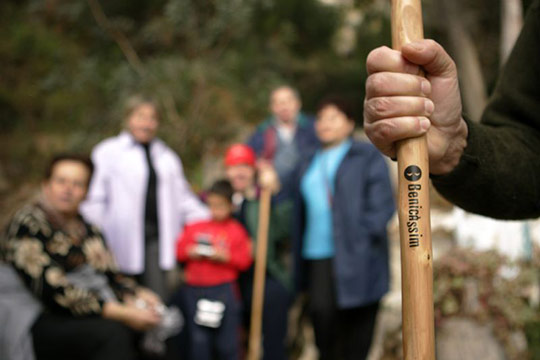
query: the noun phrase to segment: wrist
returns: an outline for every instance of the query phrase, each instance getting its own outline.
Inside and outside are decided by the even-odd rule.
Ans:
[[[224,253],[216,253],[212,258],[213,261],[220,263],[226,263],[230,260],[228,255]]]
[[[224,263],[228,263],[230,260],[230,256],[226,254],[222,254],[220,258],[220,262]]]
[[[108,302],[104,304],[102,311],[102,317],[107,319],[114,320],[120,322],[124,322],[129,315],[127,310],[128,310],[126,306],[118,302]]]
[[[438,160],[436,164],[430,164],[430,173],[434,175],[445,175],[451,172],[458,165],[467,145],[468,129],[467,124],[463,118],[461,118],[458,124],[451,134],[450,139],[445,152],[442,157]]]

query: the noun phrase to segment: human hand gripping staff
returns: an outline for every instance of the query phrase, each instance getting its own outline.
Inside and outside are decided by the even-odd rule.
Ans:
[[[402,281],[402,323],[404,359],[410,360],[415,359],[428,360],[435,359],[434,338],[432,248],[431,239],[429,193],[429,169],[426,134],[419,137],[402,140],[397,143],[399,198],[398,211],[400,231]],[[392,47],[396,50],[400,50],[403,45],[423,38],[422,14],[420,0],[392,0]]]

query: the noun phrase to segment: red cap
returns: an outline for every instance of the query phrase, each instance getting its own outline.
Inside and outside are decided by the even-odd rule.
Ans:
[[[232,144],[227,150],[225,156],[225,165],[228,166],[238,165],[242,164],[251,166],[255,166],[256,160],[256,156],[254,151],[248,146],[244,144]]]

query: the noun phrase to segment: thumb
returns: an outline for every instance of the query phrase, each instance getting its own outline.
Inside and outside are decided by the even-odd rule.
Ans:
[[[429,75],[447,77],[457,77],[457,72],[456,65],[452,59],[440,44],[432,40],[419,40],[421,41],[412,42],[403,46],[401,50],[402,56],[412,63],[422,66]]]

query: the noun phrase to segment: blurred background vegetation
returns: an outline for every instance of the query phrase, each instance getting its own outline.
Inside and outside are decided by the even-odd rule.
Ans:
[[[1,0],[0,5],[0,182],[0,197],[4,198],[26,183],[37,181],[44,162],[51,153],[65,150],[87,152],[99,141],[118,132],[121,127],[120,106],[124,97],[137,92],[150,93],[158,98],[164,112],[160,135],[182,156],[188,177],[196,186],[202,182],[201,159],[206,154],[218,155],[229,141],[244,139],[254,125],[266,116],[269,90],[277,84],[289,83],[300,89],[306,112],[311,112],[320,98],[328,93],[338,92],[357,99],[357,122],[361,123],[366,56],[375,46],[390,45],[389,1],[385,0],[81,0]],[[480,89],[480,98],[493,87],[499,66],[501,2],[492,0],[464,1],[426,0],[424,4],[426,36],[442,42],[458,58],[463,49],[472,49],[474,82]],[[452,29],[462,29],[467,36],[453,36]],[[460,43],[463,38],[469,41],[468,48]],[[531,1],[524,1],[521,6],[526,7]]]

